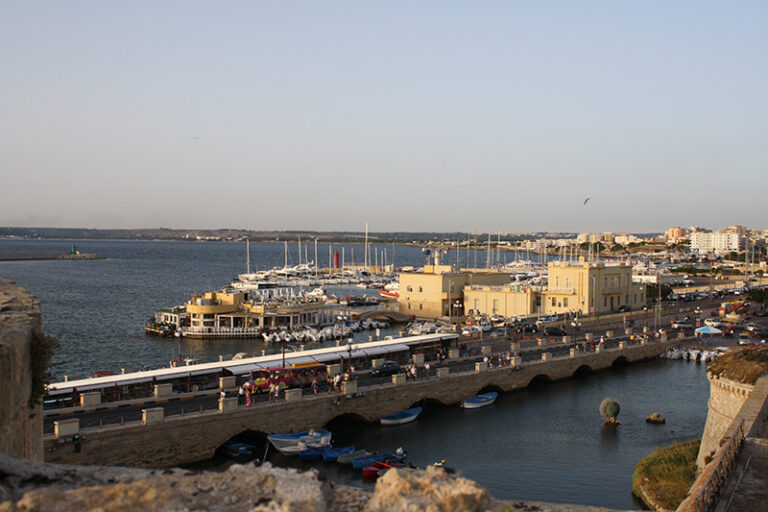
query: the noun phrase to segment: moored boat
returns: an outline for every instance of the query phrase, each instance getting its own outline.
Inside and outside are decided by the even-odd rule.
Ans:
[[[493,404],[499,394],[496,392],[489,392],[487,393],[479,394],[473,397],[466,399],[461,402],[461,407],[467,409],[471,409],[478,408],[486,406]]]
[[[243,459],[252,456],[254,447],[253,445],[247,443],[234,441],[229,441],[222,446],[219,450],[224,455],[237,459]]]
[[[360,469],[380,462],[395,463],[401,463],[405,461],[406,457],[406,453],[402,448],[398,448],[395,452],[388,453],[359,458],[352,460],[352,466],[356,469]]]
[[[383,289],[378,289],[380,290],[377,290],[379,295],[383,298],[388,299],[398,299],[399,297],[399,292],[397,291],[391,291]]]
[[[381,417],[380,420],[381,425],[387,426],[405,424],[414,421],[422,411],[422,407],[413,407],[397,413]]]
[[[322,458],[324,462],[336,462],[339,457],[346,454],[349,454],[355,451],[355,445],[350,446],[342,447],[341,448],[329,449],[322,454]]]
[[[374,452],[367,450],[363,449],[359,449],[351,452],[340,455],[337,457],[336,462],[339,464],[351,464],[353,460],[360,458],[368,457],[374,455]]]
[[[329,445],[331,441],[331,432],[323,429],[315,429],[296,433],[282,434],[275,434],[267,437],[271,444],[281,453],[290,455],[299,453],[309,448],[319,447]]]
[[[324,445],[322,446],[314,447],[303,450],[298,454],[302,460],[317,460],[321,459],[326,452],[330,450],[330,445]]]

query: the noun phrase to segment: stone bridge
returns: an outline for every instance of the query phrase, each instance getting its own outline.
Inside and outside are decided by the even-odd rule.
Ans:
[[[168,467],[210,458],[221,445],[236,435],[248,431],[267,434],[299,431],[324,426],[334,419],[345,415],[372,422],[385,415],[400,411],[422,401],[436,401],[449,407],[484,390],[510,391],[526,387],[536,381],[554,381],[568,378],[585,371],[596,371],[620,364],[632,363],[657,357],[675,342],[626,344],[614,349],[583,353],[573,351],[563,357],[551,358],[549,353],[544,353],[541,360],[523,363],[516,367],[491,368],[478,367],[474,370],[433,377],[427,380],[397,384],[393,383],[364,389],[362,392],[349,394],[329,393],[305,396],[293,401],[268,402],[249,408],[242,407],[226,412],[207,412],[169,417],[157,422],[141,422],[82,430],[71,436],[59,437],[49,436],[44,440],[45,460],[49,462],[89,465],[123,465],[139,467]]]

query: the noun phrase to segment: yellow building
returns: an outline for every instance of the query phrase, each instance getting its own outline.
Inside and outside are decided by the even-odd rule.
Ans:
[[[463,293],[464,288],[469,285],[489,285],[498,286],[508,284],[510,280],[510,274],[492,271],[464,271],[449,265],[426,265],[422,272],[404,272],[400,274],[399,312],[420,317],[451,317],[464,314]]]
[[[578,312],[582,314],[615,312],[622,306],[632,309],[641,308],[645,303],[645,285],[632,283],[632,268],[624,264],[607,265],[601,262],[586,262],[582,260],[575,264],[567,262],[550,262],[548,266],[548,278],[546,286],[533,286],[526,284],[510,284],[502,286],[465,286],[464,291],[465,313],[469,315],[499,315],[510,317],[540,314],[557,314],[569,312]]]

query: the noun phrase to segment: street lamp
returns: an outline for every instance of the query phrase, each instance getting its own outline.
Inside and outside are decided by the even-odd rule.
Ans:
[[[351,354],[353,346],[352,342],[352,338],[347,339],[348,360],[348,370],[350,379],[351,381],[352,375]]]

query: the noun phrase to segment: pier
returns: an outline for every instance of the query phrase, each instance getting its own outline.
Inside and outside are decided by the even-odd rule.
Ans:
[[[490,368],[478,358],[448,360],[425,379],[407,382],[404,375],[395,375],[388,379],[358,386],[358,382],[348,382],[341,393],[332,392],[315,395],[310,391],[290,390],[281,401],[259,402],[248,408],[237,405],[237,398],[213,399],[217,408],[211,409],[203,405],[172,416],[165,413],[181,397],[163,397],[141,405],[122,404],[93,406],[90,411],[113,412],[138,407],[141,412],[140,420],[101,426],[80,428],[80,414],[74,413],[56,421],[54,431],[44,437],[45,460],[49,462],[76,464],[122,465],[140,467],[168,467],[206,459],[212,456],[217,448],[236,435],[248,431],[266,434],[297,431],[324,426],[336,417],[349,416],[371,422],[420,402],[434,401],[450,407],[483,390],[511,391],[524,388],[534,383],[566,379],[579,374],[655,358],[679,341],[653,342],[637,339],[631,340],[613,340],[593,351],[581,352],[573,346],[553,345],[534,348],[514,357],[509,366]],[[204,394],[188,396],[188,403],[206,398]],[[224,391],[232,390],[223,380]]]

